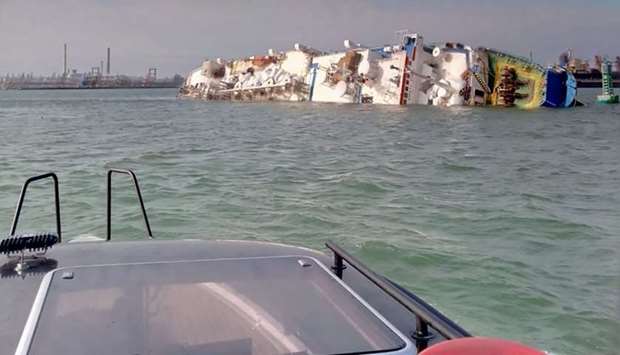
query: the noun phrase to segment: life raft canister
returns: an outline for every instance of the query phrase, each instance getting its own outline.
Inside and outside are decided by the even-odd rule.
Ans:
[[[545,352],[538,350],[510,340],[481,337],[465,337],[441,342],[426,349],[419,354],[422,355],[546,355]]]

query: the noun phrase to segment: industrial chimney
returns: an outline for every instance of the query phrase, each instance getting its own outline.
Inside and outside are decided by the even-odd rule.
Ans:
[[[107,57],[106,74],[109,75],[110,75],[110,60],[111,54],[109,46],[107,49]]]
[[[64,47],[64,68],[63,75],[66,76],[67,76],[68,72],[67,61],[67,45],[65,42]]]

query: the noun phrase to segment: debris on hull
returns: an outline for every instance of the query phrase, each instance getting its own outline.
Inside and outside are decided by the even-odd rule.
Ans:
[[[371,48],[345,41],[345,51],[327,53],[296,43],[293,50],[277,53],[270,49],[267,56],[255,56],[227,61],[221,59],[207,60],[198,68],[191,72],[180,92],[181,96],[210,100],[251,101],[299,101],[403,105],[413,104],[443,106],[492,106],[515,107],[529,109],[543,106],[552,107],[567,107],[574,104],[576,93],[575,80],[571,73],[561,68],[546,69],[525,59],[490,49],[482,48],[475,49],[459,43],[449,43],[425,45],[423,37],[418,34],[405,34],[399,44]]]

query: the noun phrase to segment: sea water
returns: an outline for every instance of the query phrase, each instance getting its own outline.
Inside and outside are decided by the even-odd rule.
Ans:
[[[581,90],[580,97],[588,105],[575,109],[522,111],[514,109],[377,106],[298,103],[245,103],[207,102],[177,99],[175,90],[72,90],[64,91],[0,91],[0,223],[8,231],[21,184],[28,176],[55,170],[60,178],[63,235],[67,239],[80,235],[105,236],[105,170],[112,167],[133,169],[138,175],[155,238],[165,239],[186,238],[268,240],[322,249],[326,239],[335,240],[378,271],[408,287],[476,335],[504,337],[528,343],[556,354],[617,354],[620,329],[620,107],[593,104],[597,91]],[[114,176],[113,239],[140,239],[145,235],[137,199],[126,176]],[[29,190],[18,230],[24,231],[55,230],[51,186],[40,182]]]

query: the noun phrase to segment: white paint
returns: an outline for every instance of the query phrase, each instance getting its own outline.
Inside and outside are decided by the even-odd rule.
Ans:
[[[191,72],[186,82],[187,86],[194,88],[191,95],[204,96],[213,94],[251,92],[241,99],[254,99],[252,94],[266,95],[256,90],[261,89],[281,90],[277,93],[267,92],[271,99],[299,101],[309,100],[310,86],[314,83],[312,100],[318,102],[350,103],[369,102],[376,104],[399,104],[402,92],[405,104],[415,104],[447,106],[486,104],[486,93],[476,97],[475,92],[484,93],[486,89],[477,81],[472,73],[477,70],[485,81],[489,70],[486,56],[466,46],[451,44],[438,45],[431,49],[424,49],[424,38],[418,34],[407,34],[403,43],[372,49],[364,48],[350,40],[344,40],[345,48],[362,56],[355,72],[342,71],[337,64],[346,55],[347,51],[326,54],[297,42],[292,50],[279,54],[273,49],[267,50],[274,63],[263,66],[257,64],[263,57],[251,57],[229,61],[204,62],[203,67]],[[413,58],[408,59],[404,48],[407,38],[414,38],[416,47]],[[225,65],[225,76],[221,79],[212,78],[217,65]]]

